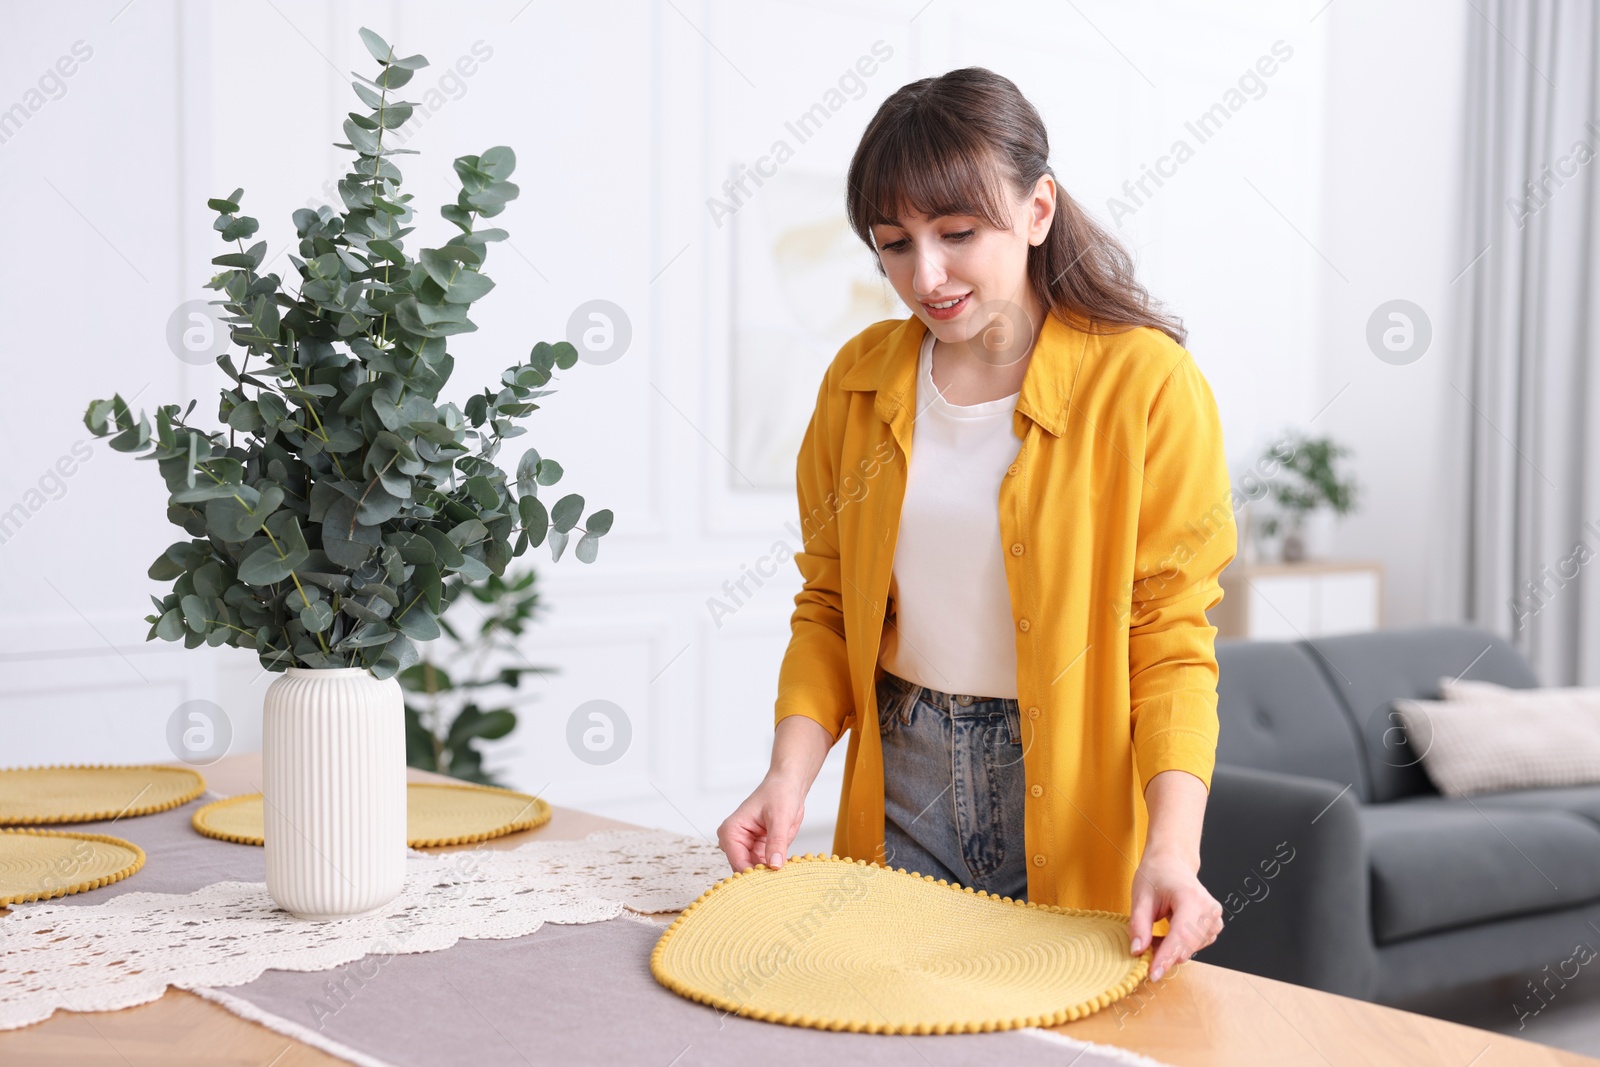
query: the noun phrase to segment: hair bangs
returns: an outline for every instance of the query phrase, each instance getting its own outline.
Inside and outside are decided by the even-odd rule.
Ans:
[[[915,115],[906,123],[892,131],[862,159],[849,196],[852,226],[869,247],[876,246],[870,229],[875,225],[901,226],[908,215],[977,217],[1000,229],[1011,228],[1008,191],[994,154],[980,139],[951,124],[946,117]]]

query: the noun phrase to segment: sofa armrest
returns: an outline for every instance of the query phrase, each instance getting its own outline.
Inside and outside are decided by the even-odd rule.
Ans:
[[[1348,788],[1324,779],[1217,764],[1205,813],[1199,877],[1210,893],[1224,906],[1225,927],[1214,943],[1194,956],[1204,962],[1366,1000],[1376,988],[1376,956],[1371,927],[1369,864],[1356,795]]]

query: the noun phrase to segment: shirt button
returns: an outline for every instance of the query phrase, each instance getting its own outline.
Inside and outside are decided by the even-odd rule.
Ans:
[[[1029,619],[1023,618],[1019,620],[1018,627],[1025,632],[1029,630],[1030,626]]]
[[[1030,791],[1033,796],[1037,797],[1042,796],[1043,790],[1041,785],[1036,784],[1032,786]]]
[[[1024,551],[1022,543],[1012,543],[1011,550],[1012,554],[1020,556]]]
[[[1046,861],[1044,854],[1036,854],[1033,858],[1034,865],[1040,867],[1044,866]]]
[[[1020,465],[1013,463],[1008,469],[1008,474],[1015,475],[1020,471]]]
[[[1040,709],[1035,706],[1028,708],[1028,715],[1030,719],[1037,719],[1040,714]]]

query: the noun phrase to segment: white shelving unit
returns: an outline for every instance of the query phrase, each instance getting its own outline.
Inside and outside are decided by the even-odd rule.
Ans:
[[[1223,600],[1207,617],[1218,629],[1218,637],[1283,640],[1379,629],[1382,624],[1382,564],[1369,561],[1312,561],[1296,563],[1234,563],[1222,574]]]

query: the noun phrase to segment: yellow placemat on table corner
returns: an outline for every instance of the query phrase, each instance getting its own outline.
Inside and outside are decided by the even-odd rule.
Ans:
[[[10,826],[86,822],[138,816],[169,810],[200,796],[207,786],[202,776],[190,768],[158,765],[57,765],[0,770],[0,826]]]
[[[477,842],[544,825],[552,816],[550,805],[540,798],[510,790],[465,783],[408,783],[407,834],[409,847],[417,848]],[[203,835],[238,843],[260,846],[264,844],[263,794],[251,793],[220,800],[198,809],[191,819],[193,827]]]
[[[138,871],[144,864],[147,855],[139,846],[116,837],[75,832],[21,828],[0,830],[0,906],[65,896],[116,882]]]
[[[1064,908],[1003,897],[877,864],[808,852],[775,870],[762,865],[731,875],[704,892],[665,930],[652,951],[651,970],[658,982],[682,996],[747,1017],[817,1029],[904,1034],[961,1033],[1059,1025],[1088,1015],[1131,993],[1148,973],[1153,948],[1134,958],[1128,950],[1128,915]]]

